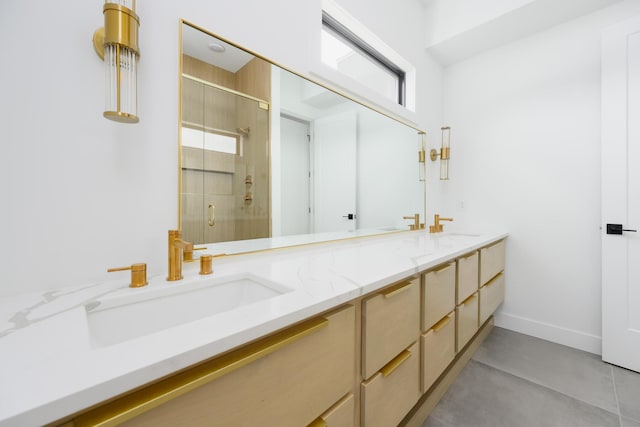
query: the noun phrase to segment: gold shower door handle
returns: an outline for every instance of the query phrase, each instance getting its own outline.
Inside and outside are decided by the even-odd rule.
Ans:
[[[213,203],[209,203],[208,208],[208,224],[211,228],[212,227],[215,225],[215,207]]]

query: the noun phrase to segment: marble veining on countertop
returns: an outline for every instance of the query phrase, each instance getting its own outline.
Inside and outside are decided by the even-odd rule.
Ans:
[[[0,298],[0,384],[0,426],[26,426],[46,424],[236,347],[304,319],[318,314],[470,251],[506,237],[507,233],[449,234],[431,235],[421,230],[246,254],[214,259],[214,275],[199,276],[197,263],[183,265],[184,280],[177,282],[167,282],[164,275],[150,277],[148,287],[129,289],[127,279]],[[169,293],[178,295],[235,277],[249,277],[271,283],[281,294],[209,316],[199,317],[146,333],[104,343],[96,338],[88,319],[90,313],[125,301],[133,312],[148,300]],[[165,309],[173,314],[187,313],[190,307],[174,304]],[[126,333],[127,326],[116,319],[106,325]],[[213,247],[207,252],[217,253]]]

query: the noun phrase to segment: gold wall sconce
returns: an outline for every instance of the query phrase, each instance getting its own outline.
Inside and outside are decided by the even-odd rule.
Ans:
[[[104,60],[105,68],[105,109],[103,116],[108,119],[124,123],[136,123],[140,120],[137,115],[137,61],[139,56],[138,39],[139,18],[135,11],[135,0],[106,0],[103,8],[104,20],[104,26],[95,31],[93,37],[93,43],[97,54]]]
[[[418,153],[419,169],[419,181],[425,181],[426,177],[426,133],[421,131],[420,130],[419,135],[421,135],[421,148]]]
[[[436,149],[430,149],[430,158],[433,162],[440,156],[440,180],[449,180],[449,175],[448,170],[450,155],[450,139],[451,131],[449,126],[444,126],[446,127],[441,127],[442,135],[442,140],[439,154]]]

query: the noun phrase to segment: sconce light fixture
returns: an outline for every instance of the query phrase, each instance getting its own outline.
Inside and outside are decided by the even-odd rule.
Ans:
[[[426,164],[425,166],[426,158],[426,133],[422,131],[418,132],[421,137],[421,147],[418,152],[419,170],[419,181],[425,181],[426,177]]]
[[[104,117],[116,121],[126,123],[136,123],[140,120],[137,115],[137,61],[139,56],[138,39],[139,18],[135,12],[135,0],[106,0],[103,8],[104,20],[104,26],[95,31],[93,37],[93,43],[97,54],[104,60],[105,68],[105,106]]]
[[[449,126],[444,126],[446,127],[441,127],[442,135],[442,140],[439,154],[436,149],[430,149],[430,158],[433,162],[440,156],[440,180],[449,180],[448,168],[450,156],[450,139],[451,131]]]

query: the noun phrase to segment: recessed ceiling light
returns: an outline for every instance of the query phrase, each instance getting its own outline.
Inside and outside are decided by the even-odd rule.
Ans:
[[[210,43],[208,46],[211,51],[219,53],[223,52],[227,49],[222,45],[217,43]]]

